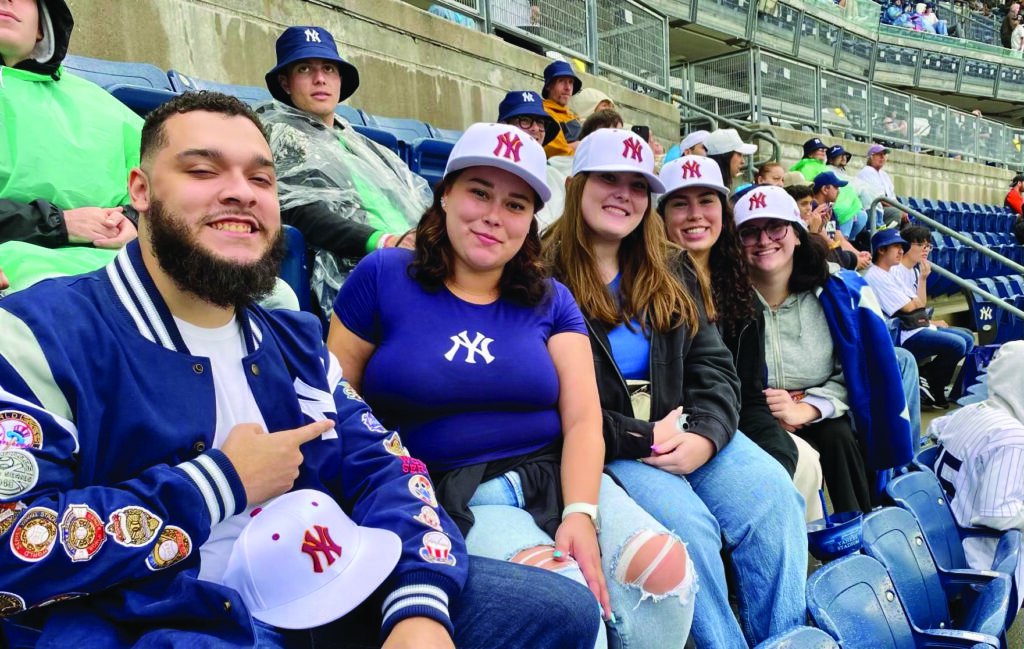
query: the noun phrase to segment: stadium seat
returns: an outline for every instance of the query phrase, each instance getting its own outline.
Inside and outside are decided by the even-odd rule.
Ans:
[[[143,117],[151,110],[179,94],[173,90],[167,74],[155,66],[143,63],[122,62],[110,61],[79,56],[69,55],[64,58],[63,66],[66,71],[99,85],[124,104]]]
[[[427,180],[431,187],[435,186],[443,177],[448,158],[454,146],[452,142],[436,139],[420,138],[412,142],[409,149],[409,166],[412,171]]]
[[[241,86],[226,84],[193,78],[175,70],[169,70],[168,75],[172,88],[177,92],[200,91],[213,91],[236,97],[248,104],[252,105],[259,102],[273,99],[270,93],[265,87]]]
[[[443,129],[430,126],[431,133],[433,138],[451,142],[454,143],[461,137],[463,131],[447,129]]]
[[[995,307],[990,301],[968,289],[963,289],[963,293],[966,299],[968,308],[974,319],[974,328],[977,332],[979,344],[989,344],[998,339],[1000,318],[999,314],[1002,310]],[[975,280],[965,280],[968,284],[989,292],[994,295],[998,295],[994,290],[990,290],[986,285],[982,284],[987,278]]]
[[[343,118],[354,126],[367,126],[362,112],[349,106],[342,104],[338,104],[335,109],[335,113]]]
[[[1005,633],[1011,583],[1010,575],[966,570],[946,571],[938,566],[925,545],[920,525],[911,513],[898,507],[884,507],[863,516],[863,551],[886,567],[912,624],[921,629],[953,628],[987,634],[1001,639],[1000,645],[1005,646]],[[966,614],[956,620],[950,612],[950,603],[961,596],[964,600]]]
[[[839,649],[839,646],[833,638],[823,631],[812,627],[799,627],[783,633],[773,636],[758,644],[754,649]]]
[[[1012,314],[996,306],[985,301],[992,310],[981,315],[987,316],[991,313],[991,321],[993,325],[994,335],[991,339],[981,335],[983,329],[975,328],[979,333],[979,345],[1000,344],[1010,339],[1014,326]],[[992,277],[977,279],[979,287],[995,296],[1003,298],[999,284]],[[980,321],[976,318],[976,324]]]
[[[371,115],[364,113],[364,117],[368,126],[383,130],[392,134],[398,140],[402,158],[409,162],[409,151],[413,141],[423,138],[432,138],[430,126],[426,123],[411,119],[386,117]]]
[[[355,131],[375,142],[391,150],[397,155],[405,160],[404,151],[395,135],[387,131],[377,128],[353,124],[352,126]]]
[[[304,311],[310,311],[310,274],[306,258],[306,245],[302,233],[297,229],[288,225],[283,225],[282,229],[286,244],[286,253],[280,268],[280,276],[295,293],[299,301],[300,309]]]
[[[1016,602],[1019,585],[1015,583],[1014,576],[1020,552],[1021,534],[1019,530],[1002,531],[976,527],[959,527],[952,515],[937,475],[929,471],[920,471],[898,476],[886,485],[886,494],[898,507],[908,510],[918,521],[929,549],[938,566],[947,571],[969,569],[965,556],[962,543],[963,539],[972,536],[999,539],[991,569],[1009,576],[1014,582],[1011,586],[1010,601]],[[1010,610],[1007,615],[1007,626],[1012,623],[1017,610]]]
[[[891,579],[885,569],[876,559],[855,553],[826,564],[809,577],[807,584],[807,605],[809,614],[817,626],[839,641],[843,649],[912,649],[961,647],[975,649],[979,646],[994,649],[999,645],[996,638],[969,632],[942,630],[923,631],[912,627]]]
[[[916,455],[912,463],[918,470],[932,472],[940,447],[939,445],[932,445],[920,450]]]

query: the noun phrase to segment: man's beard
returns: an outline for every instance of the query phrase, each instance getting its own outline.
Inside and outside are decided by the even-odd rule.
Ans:
[[[270,294],[274,288],[286,247],[282,231],[278,231],[265,253],[255,262],[243,264],[221,258],[204,248],[195,235],[190,232],[185,224],[166,211],[161,201],[154,199],[144,218],[147,219],[154,253],[161,268],[181,290],[191,293],[205,301],[218,306],[241,308]]]

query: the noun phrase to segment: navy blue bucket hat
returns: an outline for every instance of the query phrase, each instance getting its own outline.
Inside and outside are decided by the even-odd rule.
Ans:
[[[277,65],[265,75],[265,81],[269,91],[274,98],[289,105],[294,105],[289,95],[281,86],[277,76],[285,74],[288,65],[298,60],[317,58],[337,62],[341,79],[339,103],[351,96],[359,86],[358,69],[340,57],[333,37],[325,28],[313,26],[294,26],[286,29],[276,41]]]
[[[545,133],[543,145],[547,144],[557,136],[560,128],[557,122],[544,110],[541,97],[535,91],[509,91],[499,105],[498,122],[504,122],[511,118],[525,115],[543,118],[545,126]]]
[[[551,81],[560,77],[572,77],[574,86],[572,95],[578,94],[582,88],[582,80],[578,77],[570,64],[563,61],[554,61],[545,68],[544,73],[544,87],[542,93],[543,98],[548,98],[548,93],[547,88]]]
[[[881,229],[875,232],[870,241],[873,257],[881,248],[898,243],[901,244],[903,251],[907,252],[912,245],[904,239],[903,239],[899,231],[894,228],[890,229]]]

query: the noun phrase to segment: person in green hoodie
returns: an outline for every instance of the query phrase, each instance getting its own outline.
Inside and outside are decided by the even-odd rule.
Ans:
[[[859,215],[864,209],[857,192],[854,187],[847,185],[840,188],[839,195],[835,202],[833,209],[837,224],[844,237],[849,238],[854,227],[858,223]],[[811,138],[803,144],[804,157],[792,166],[789,171],[799,171],[808,182],[813,182],[817,175],[830,170],[826,163],[826,158],[828,147],[818,138]],[[863,220],[866,222],[866,213]]]
[[[66,72],[62,68],[74,22],[65,0],[5,0],[0,5],[0,112],[3,116],[3,144],[0,148],[0,245],[0,260],[14,290],[42,277],[91,270],[107,262],[114,253],[96,248],[117,249],[137,236],[127,193],[127,172],[137,164],[142,120],[101,88]]]

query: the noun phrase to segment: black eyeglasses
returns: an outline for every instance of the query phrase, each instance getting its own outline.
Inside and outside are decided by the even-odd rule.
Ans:
[[[532,128],[536,125],[539,125],[542,129],[546,129],[546,125],[543,117],[527,115],[519,115],[506,120],[524,131]]]
[[[933,244],[926,242],[918,242],[911,245],[922,247],[923,252],[930,252],[933,248]]]
[[[763,227],[747,226],[739,228],[738,235],[740,242],[743,246],[753,246],[759,243],[761,237],[761,233],[764,232],[770,241],[780,241],[786,236],[790,223],[786,221],[777,220],[773,220]]]

